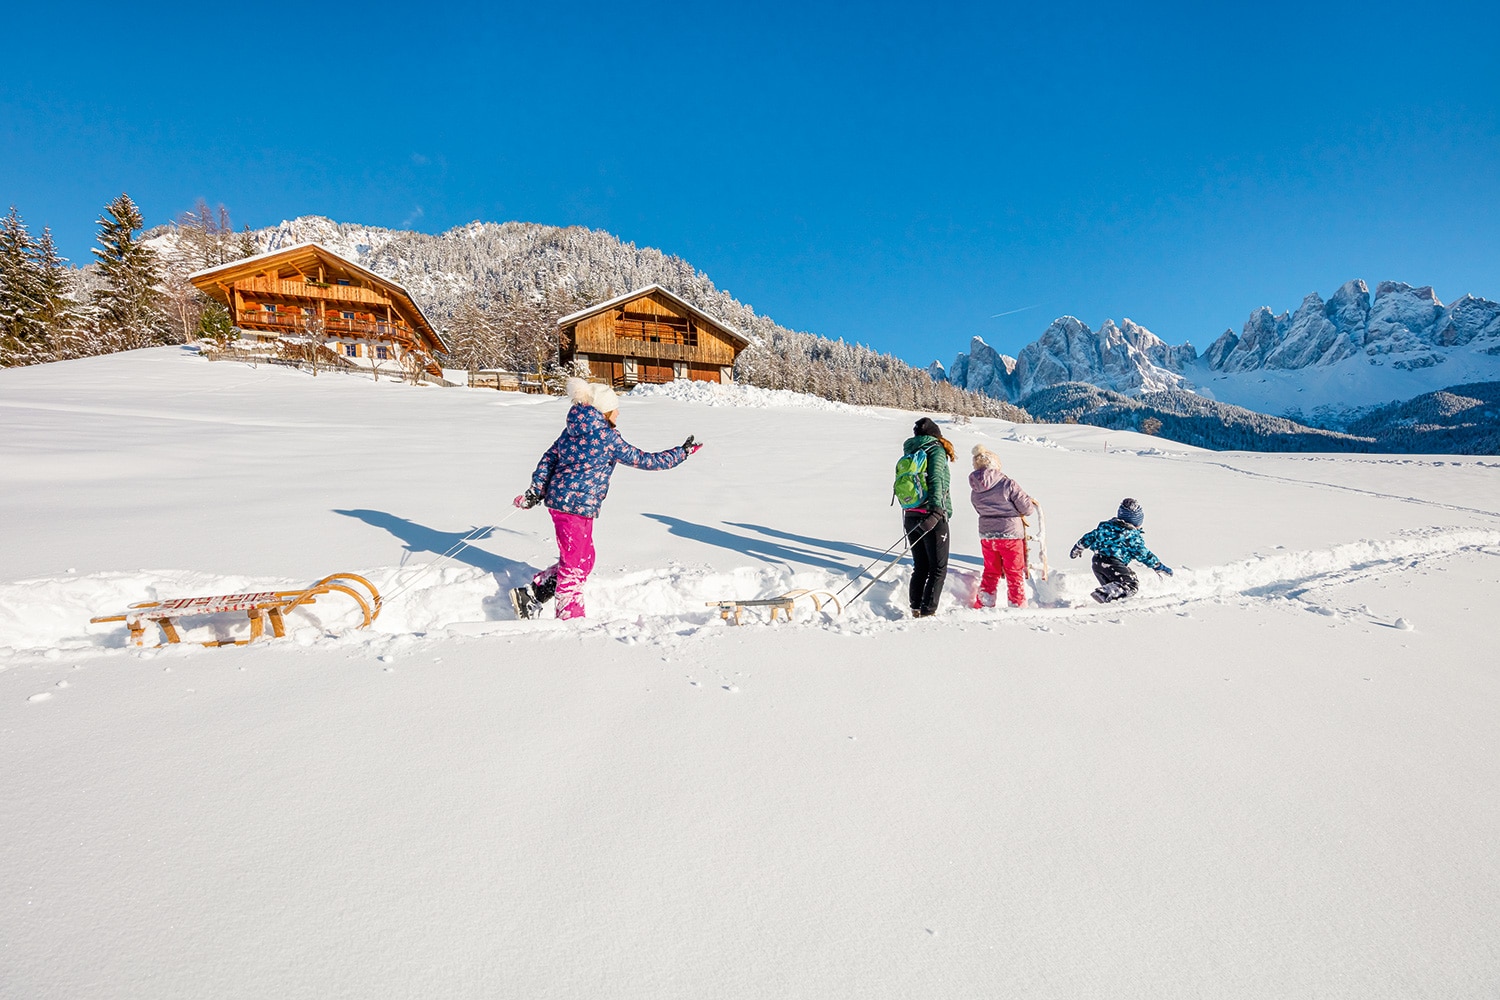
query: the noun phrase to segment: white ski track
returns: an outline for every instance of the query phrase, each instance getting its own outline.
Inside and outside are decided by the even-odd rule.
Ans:
[[[1329,490],[1457,512],[1500,518],[1500,511],[1491,510],[1430,500],[1414,496],[1395,494],[1359,488],[1341,484],[1282,476],[1246,469],[1224,462],[1208,462],[1203,464],[1251,477],[1308,488]],[[1477,465],[1484,465],[1487,463],[1473,463]]]

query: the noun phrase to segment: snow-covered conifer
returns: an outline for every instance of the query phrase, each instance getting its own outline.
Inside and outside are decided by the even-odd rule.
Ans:
[[[137,235],[144,222],[140,211],[126,193],[107,206],[99,221],[98,247],[93,249],[105,284],[95,297],[100,310],[98,333],[109,348],[118,350],[169,342],[170,336],[164,314],[157,255]]]
[[[45,300],[44,280],[38,260],[39,249],[13,205],[0,224],[0,365],[32,364],[46,351]]]

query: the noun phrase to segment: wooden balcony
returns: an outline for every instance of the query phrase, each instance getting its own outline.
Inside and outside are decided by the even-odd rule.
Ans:
[[[694,346],[646,341],[591,332],[577,337],[573,349],[577,353],[670,361],[688,361],[712,365],[728,365],[734,362],[733,351],[715,341]]]
[[[326,337],[351,336],[372,339],[405,342],[413,341],[412,331],[404,325],[346,319],[335,316],[325,316],[323,331]],[[277,313],[255,310],[242,313],[237,325],[247,329],[260,329],[299,335],[306,334],[309,322],[315,322],[316,318],[293,312]]]
[[[359,286],[332,284],[322,285],[300,280],[287,280],[256,277],[235,281],[234,288],[244,294],[255,296],[268,296],[285,299],[320,300],[358,305],[367,307],[376,306],[384,307],[391,304],[391,298],[377,291]]]

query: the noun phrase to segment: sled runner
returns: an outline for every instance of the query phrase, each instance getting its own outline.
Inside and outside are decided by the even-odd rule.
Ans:
[[[1048,563],[1045,529],[1045,518],[1041,504],[1036,502],[1036,526],[1032,525],[1029,517],[1023,517],[1025,566],[1027,576],[1035,580],[1047,581],[1050,570]]]
[[[760,607],[770,607],[771,621],[776,621],[778,613],[784,613],[788,621],[792,619],[795,600],[806,598],[813,603],[816,611],[822,611],[826,603],[832,603],[836,613],[841,613],[842,605],[834,595],[824,590],[796,589],[777,597],[761,599],[708,601],[705,606],[718,608],[722,619],[734,625],[739,625],[742,612],[747,608]]]
[[[167,641],[157,647],[182,642],[174,619],[245,611],[249,621],[249,638],[225,639],[203,642],[204,646],[246,645],[263,637],[268,620],[272,637],[283,637],[285,633],[285,614],[299,607],[315,603],[318,597],[337,592],[352,598],[359,606],[362,616],[361,628],[368,627],[380,614],[382,600],[376,588],[362,576],[350,573],[337,573],[324,578],[302,590],[260,592],[201,597],[191,597],[133,604],[123,613],[92,618],[90,623],[126,622],[132,646],[145,646],[146,622],[156,623]]]

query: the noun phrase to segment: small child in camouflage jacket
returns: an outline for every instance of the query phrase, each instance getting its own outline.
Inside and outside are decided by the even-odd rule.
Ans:
[[[1134,572],[1127,568],[1132,561],[1138,561],[1161,574],[1171,576],[1173,571],[1146,547],[1142,534],[1144,511],[1140,503],[1131,497],[1121,502],[1115,518],[1101,523],[1076,542],[1070,553],[1071,558],[1079,558],[1085,549],[1093,550],[1092,569],[1101,586],[1090,594],[1099,604],[1131,596],[1137,592],[1139,582]]]

